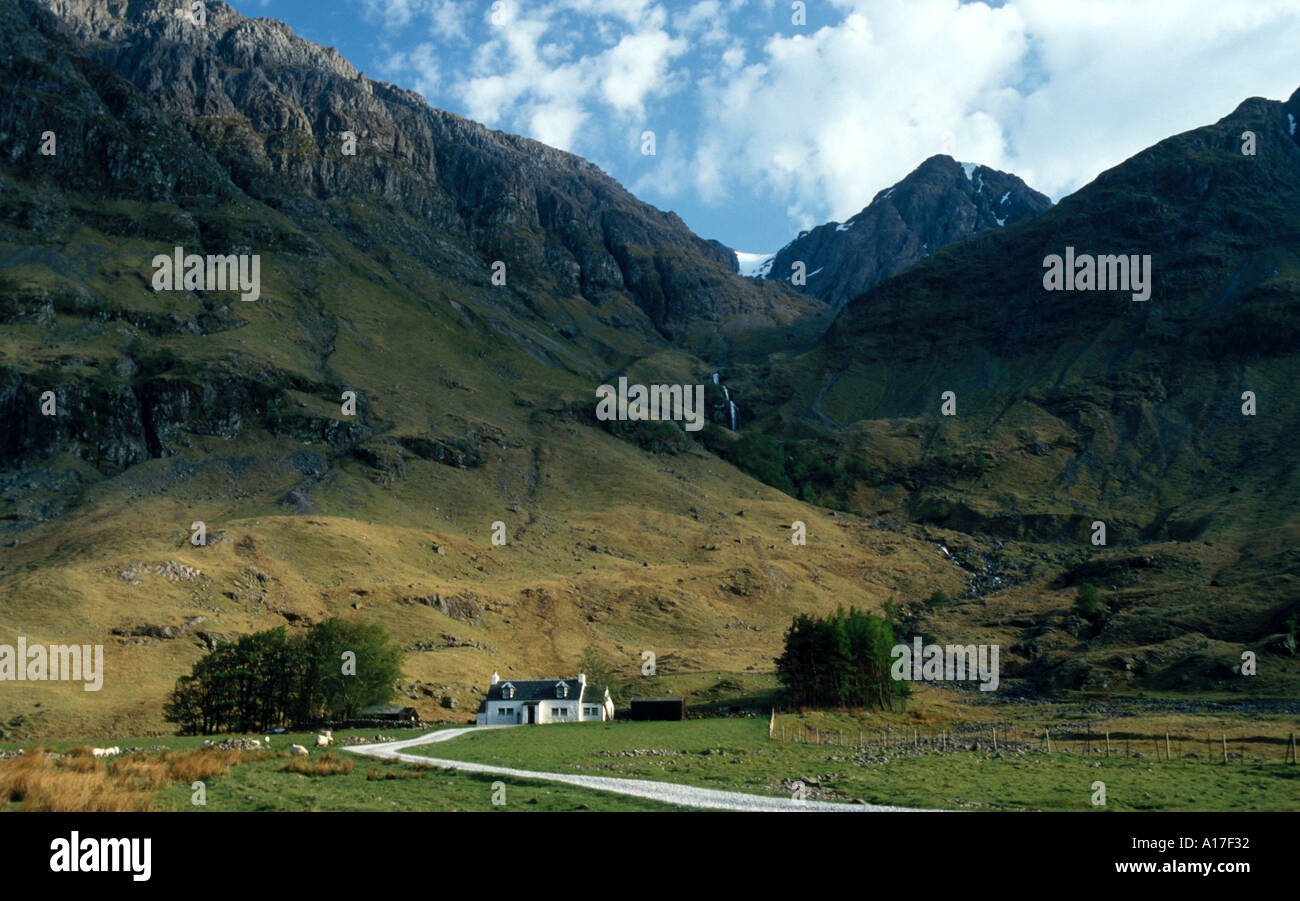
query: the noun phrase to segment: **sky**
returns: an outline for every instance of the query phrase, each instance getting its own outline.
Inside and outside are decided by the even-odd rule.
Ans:
[[[1285,100],[1300,84],[1300,0],[769,0],[230,0],[243,15],[279,18],[305,39],[335,48],[368,77],[419,91],[433,106],[579,154],[597,164],[645,202],[677,213],[697,233],[744,252],[773,253],[804,228],[850,217],[936,152],[1014,173],[1055,201],[1163,137],[1216,121],[1252,95]]]

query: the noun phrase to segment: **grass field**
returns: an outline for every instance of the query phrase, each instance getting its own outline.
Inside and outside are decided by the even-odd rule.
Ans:
[[[1070,810],[1300,810],[1300,767],[1276,763],[1221,766],[1199,761],[1103,758],[1069,753],[1029,753],[996,756],[991,752],[924,753],[911,757],[865,753],[843,747],[787,743],[767,739],[767,717],[688,720],[676,723],[573,724],[475,733],[438,745],[410,749],[410,753],[544,771],[655,779],[710,788],[789,796],[793,781],[805,782],[808,798],[945,809]],[[1094,781],[1105,782],[1107,803],[1103,809],[1092,804]]]
[[[1059,810],[1300,810],[1300,766],[1237,756],[1227,766],[1197,758],[1120,757],[1089,755],[1065,742],[1049,754],[1035,748],[993,750],[986,742],[977,750],[938,751],[872,743],[856,747],[768,739],[767,716],[642,723],[570,724],[471,733],[446,742],[407,749],[417,755],[549,772],[649,779],[766,795],[791,795],[795,782],[803,782],[809,799],[941,809]],[[313,751],[306,761],[286,755],[289,743],[311,744],[312,735],[295,733],[273,737],[274,753],[203,751],[201,735],[119,740],[119,747],[140,749],[113,761],[97,761],[75,751],[85,741],[46,742],[45,749],[73,755],[44,764],[45,795],[23,782],[21,770],[30,773],[34,758],[0,761],[0,809],[127,809],[217,811],[448,811],[675,810],[669,805],[536,780],[504,778],[504,804],[493,804],[495,776],[365,758],[338,751]],[[792,736],[800,726],[849,733],[862,714],[820,713],[807,716],[783,714],[777,720]],[[194,804],[193,779],[203,780],[206,804]],[[1095,782],[1105,782],[1106,806],[1094,806]],[[375,738],[372,732],[338,732],[336,738]],[[399,729],[388,734],[403,740],[418,734]]]
[[[273,737],[279,752],[202,751],[203,736],[173,736],[120,741],[118,746],[143,750],[108,760],[98,760],[73,751],[87,746],[80,741],[47,742],[43,748],[70,756],[36,765],[32,745],[25,745],[26,759],[0,761],[0,811],[39,810],[166,810],[204,812],[303,811],[474,811],[497,810],[538,811],[603,810],[648,811],[673,810],[670,805],[537,781],[504,778],[504,795],[495,788],[498,778],[423,766],[374,760],[332,749],[322,754],[314,749],[307,759],[289,757],[286,750],[292,742],[311,746],[312,735],[293,733]],[[310,775],[292,770],[303,763],[331,774]],[[195,803],[195,779],[203,781],[204,804]],[[364,732],[337,732],[335,738],[374,737]],[[398,731],[398,739],[414,736]],[[4,751],[18,747],[6,742]]]
[[[315,777],[284,771],[284,759],[241,765],[207,788],[206,806],[193,806],[188,785],[175,784],[160,792],[155,808],[200,811],[419,811],[438,812],[461,811],[674,811],[671,805],[539,781],[505,778],[342,755],[356,764],[350,773]],[[503,804],[493,804],[496,782],[504,783]]]

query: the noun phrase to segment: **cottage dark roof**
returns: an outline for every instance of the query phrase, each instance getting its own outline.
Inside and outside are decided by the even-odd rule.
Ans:
[[[558,700],[556,693],[556,685],[560,682],[567,684],[569,689],[567,697],[562,700],[575,701],[580,699],[582,686],[576,678],[531,680],[503,679],[490,687],[485,701],[505,701],[528,702],[547,700]],[[603,693],[588,685],[583,700],[589,703],[597,703],[603,699]],[[508,699],[502,694],[503,687],[508,684],[513,685],[515,690],[514,696]]]

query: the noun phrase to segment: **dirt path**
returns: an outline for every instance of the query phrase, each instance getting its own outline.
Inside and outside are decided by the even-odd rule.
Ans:
[[[605,791],[664,802],[690,808],[748,811],[799,812],[825,811],[842,812],[898,812],[912,809],[898,807],[813,801],[799,801],[789,798],[694,787],[680,784],[637,779],[540,772],[402,753],[403,749],[450,740],[478,729],[513,728],[509,726],[484,726],[441,730],[403,741],[346,747],[342,750],[375,758],[399,760],[410,763],[424,763],[465,771],[557,782],[600,791]]]

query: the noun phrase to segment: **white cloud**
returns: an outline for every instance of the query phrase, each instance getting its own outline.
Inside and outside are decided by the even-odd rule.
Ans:
[[[1016,129],[1014,163],[1024,178],[1052,195],[1075,190],[1100,172],[1165,137],[1222,118],[1250,95],[1286,98],[1300,82],[1294,38],[1300,31],[1300,5],[1290,0],[1259,0],[1245,5],[1193,0],[1172,4],[1158,0],[1134,0],[1124,3],[1056,3],[1049,0],[1017,0],[1047,79],[1023,97],[1008,98],[1003,116]]]
[[[699,148],[697,190],[705,197],[722,200],[725,181],[704,166],[707,160],[732,160],[731,173],[752,192],[755,180],[790,204],[794,219],[846,218],[859,210],[882,181],[897,180],[935,151],[946,135],[970,157],[996,163],[1002,157],[1004,142],[998,122],[981,110],[981,97],[1012,71],[1024,50],[1023,22],[1014,10],[958,5],[948,0],[891,0],[864,5],[869,11],[850,10],[839,24],[768,39],[757,62],[701,83],[705,132]]]
[[[1247,5],[1195,0],[1174,4],[1158,0],[1011,0],[1001,7],[950,0],[832,0],[839,13],[831,25],[771,35],[745,66],[729,51],[700,85],[701,127],[688,184],[678,186],[713,204],[765,190],[798,223],[848,218],[878,190],[904,176],[924,158],[941,152],[1015,172],[1054,197],[1083,185],[1101,171],[1166,136],[1217,119],[1253,93],[1285,98],[1295,86],[1294,36],[1300,23],[1300,5],[1284,0],[1265,0]]]
[[[402,28],[408,24],[422,5],[422,0],[364,0],[364,15],[373,20],[378,19],[386,29],[392,31]]]
[[[759,197],[797,226],[852,216],[879,190],[903,177],[925,158],[940,152],[1014,172],[1038,189],[1058,197],[1163,137],[1219,118],[1249,95],[1287,97],[1296,86],[1294,35],[1300,31],[1300,5],[1294,0],[1253,0],[1248,5],[1199,0],[1008,0],[996,8],[975,0],[830,0],[810,5],[808,27],[789,25],[789,0],[505,0],[505,24],[494,24],[491,0],[366,0],[367,15],[393,31],[423,22],[430,31],[385,64],[385,71],[409,69],[419,90],[472,118],[614,163],[614,176],[632,178],[635,192],[719,206]],[[657,131],[658,155],[648,163],[627,140],[647,128]]]
[[[450,39],[462,42],[467,39],[466,27],[471,15],[471,5],[467,2],[456,2],[456,0],[441,0],[432,4],[430,11],[430,16],[435,33],[445,40]]]
[[[617,45],[600,55],[600,93],[604,100],[620,113],[641,115],[643,102],[648,94],[665,92],[668,77],[666,71],[670,60],[684,52],[687,46],[684,40],[672,38],[666,32],[655,30],[625,36]]]

